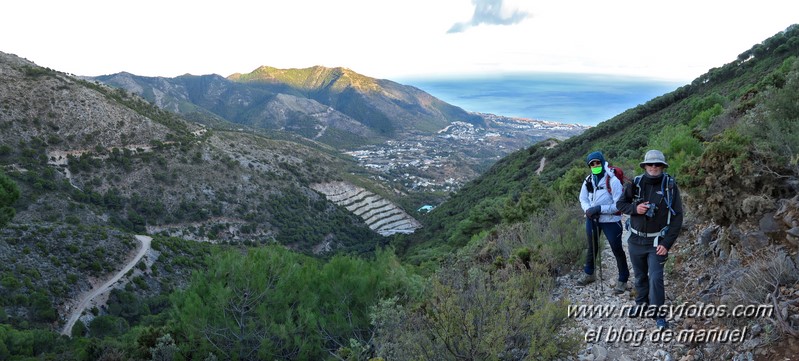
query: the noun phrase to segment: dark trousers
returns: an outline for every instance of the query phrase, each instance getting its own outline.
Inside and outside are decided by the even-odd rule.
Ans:
[[[618,281],[627,282],[629,275],[629,270],[625,253],[622,246],[622,225],[620,221],[608,223],[603,223],[595,222],[590,219],[586,219],[586,229],[588,249],[584,271],[587,274],[594,274],[596,254],[601,251],[598,242],[601,232],[605,234],[615,258],[618,270]],[[597,231],[596,237],[592,234]]]
[[[664,256],[657,255],[654,245],[654,238],[647,238],[631,234],[628,240],[628,249],[635,277],[635,286],[637,293],[635,302],[638,304],[647,304],[651,306],[662,306],[665,302],[664,268],[668,255]]]

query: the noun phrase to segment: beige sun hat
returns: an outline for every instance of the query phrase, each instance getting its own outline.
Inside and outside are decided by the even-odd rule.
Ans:
[[[639,163],[640,168],[644,168],[644,164],[650,164],[652,163],[663,164],[665,168],[669,166],[666,160],[665,156],[661,151],[657,150],[649,150],[645,155],[643,162]]]

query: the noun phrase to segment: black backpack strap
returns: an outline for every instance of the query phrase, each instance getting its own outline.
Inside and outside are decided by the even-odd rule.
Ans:
[[[671,214],[676,214],[672,207],[673,193],[675,182],[674,178],[668,174],[664,172],[664,178],[661,185],[661,190],[664,195],[667,207]]]
[[[593,193],[594,191],[593,183],[591,181],[591,175],[588,175],[585,180],[586,190],[587,188],[588,193]]]
[[[641,200],[641,191],[640,182],[643,176],[639,175],[634,178],[633,184],[635,187],[634,194],[635,192],[636,202]]]

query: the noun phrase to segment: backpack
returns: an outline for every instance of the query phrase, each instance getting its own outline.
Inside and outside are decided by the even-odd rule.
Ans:
[[[673,192],[675,184],[675,178],[664,172],[663,175],[663,179],[661,183],[661,191],[664,196],[664,200],[669,211],[666,228],[667,230],[671,219],[671,215],[675,215],[676,213],[672,207],[673,196]],[[640,175],[635,177],[633,184],[636,188],[634,192],[635,194],[635,202],[642,200],[641,193],[641,187],[639,186],[642,176]],[[665,230],[663,233],[665,234]]]
[[[608,166],[612,171],[614,175],[623,185],[630,181],[625,176],[623,171],[621,168],[609,165]],[[591,181],[591,176],[590,174],[586,177],[585,182],[588,193],[593,193],[594,189],[593,190],[593,185]],[[605,177],[606,181],[606,188],[608,192],[612,194],[612,189],[610,183],[610,177]]]
[[[676,215],[676,211],[672,207],[674,184],[675,186],[675,178],[664,172],[664,176],[661,185],[661,191],[664,196],[664,200],[669,211],[666,226],[660,231],[658,236],[655,239],[655,246],[657,246],[659,237],[665,236],[669,228],[672,215]],[[635,196],[634,202],[636,203],[641,200],[641,187],[639,186],[642,176],[641,174],[633,179],[633,186],[637,188],[634,190]],[[630,218],[628,218],[625,226],[628,230],[631,228],[630,223]]]

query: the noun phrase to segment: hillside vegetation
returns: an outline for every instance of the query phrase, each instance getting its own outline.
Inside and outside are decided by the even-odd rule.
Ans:
[[[514,218],[504,212],[509,208],[520,207],[535,211],[555,195],[575,200],[584,174],[584,156],[594,150],[601,150],[612,164],[623,168],[629,176],[641,173],[638,163],[647,149],[660,149],[667,155],[670,166],[667,171],[679,179],[681,186],[698,199],[696,204],[725,210],[711,215],[713,220],[725,224],[743,219],[741,203],[748,195],[763,195],[774,201],[796,192],[796,144],[792,98],[795,94],[793,84],[798,29],[792,27],[743,53],[735,61],[710,71],[689,84],[622,113],[577,136],[561,141],[541,142],[503,158],[478,179],[470,183],[428,217],[429,232],[418,234],[409,241],[430,244],[460,246],[476,231],[492,228],[500,220]],[[536,171],[543,158],[547,164],[539,175]]]
[[[359,223],[304,188],[317,178],[344,178],[351,165],[320,147],[283,149],[284,141],[199,127],[139,103],[125,93],[65,78],[59,73],[10,60],[17,80],[2,82],[48,94],[40,100],[6,97],[23,92],[18,88],[2,93],[4,133],[3,159],[7,175],[20,189],[13,219],[4,230],[3,244],[13,256],[2,264],[1,290],[0,359],[23,358],[173,360],[259,360],[549,360],[573,358],[585,344],[579,334],[573,334],[565,299],[553,297],[559,280],[577,269],[584,249],[583,216],[575,197],[585,173],[584,156],[597,148],[632,177],[647,148],[663,149],[684,195],[687,222],[666,267],[674,300],[724,305],[768,303],[775,306],[774,317],[758,319],[703,319],[707,327],[743,324],[756,330],[744,344],[685,344],[672,348],[674,358],[701,356],[707,359],[777,358],[797,352],[791,345],[799,333],[799,255],[799,218],[797,138],[799,121],[799,26],[792,26],[687,85],[623,113],[576,137],[538,143],[505,157],[426,216],[421,232],[391,238],[389,246],[364,254],[337,254],[323,259],[292,251],[328,232],[345,245],[364,241]],[[234,229],[241,242],[193,242],[166,231],[155,236],[152,261],[140,263],[124,287],[113,291],[105,309],[94,309],[71,330],[72,338],[58,337],[54,331],[64,322],[57,303],[86,285],[91,274],[108,274],[120,255],[134,248],[131,233],[151,224],[162,226],[216,217],[224,213],[226,230]],[[80,114],[103,113],[121,132],[98,130],[67,126],[51,120],[70,110],[60,104],[74,104]],[[62,142],[92,150],[94,156],[71,159],[70,178],[47,164],[47,151]],[[149,150],[125,148],[150,132],[157,135]],[[46,264],[68,265],[63,280],[39,270]],[[72,88],[88,94],[72,102],[59,101],[58,94],[72,94]],[[266,235],[287,237],[282,245],[259,241]],[[653,359],[648,350],[629,354],[629,359]],[[96,246],[100,241],[119,245],[111,253]],[[307,235],[296,238],[290,229],[304,228]],[[114,99],[110,104],[90,101],[102,97]],[[263,221],[261,214],[274,212],[275,217]],[[324,210],[307,215],[302,209]],[[192,235],[210,235],[207,228]]]

